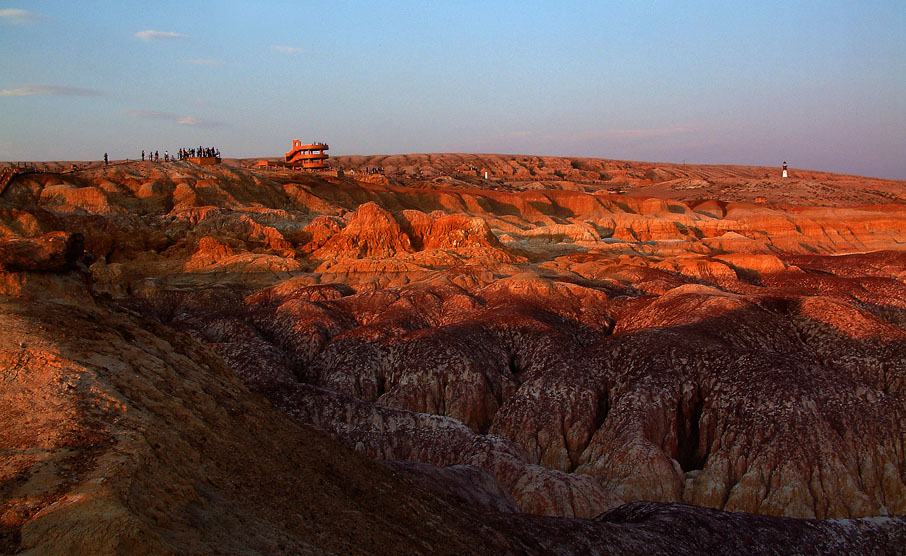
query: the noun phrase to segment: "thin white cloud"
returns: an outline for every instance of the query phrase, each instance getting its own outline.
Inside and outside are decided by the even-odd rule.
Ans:
[[[104,94],[95,90],[66,86],[46,84],[32,84],[13,89],[6,89],[0,90],[0,96],[38,96],[42,95],[47,96],[101,96]]]
[[[224,65],[222,61],[213,59],[188,59],[183,61],[184,63],[197,65],[218,66]]]
[[[183,116],[176,121],[180,125],[193,126],[201,128],[212,128],[221,127],[225,125],[224,123],[220,122],[203,119],[192,116]]]
[[[188,115],[182,115],[170,112],[138,109],[132,109],[128,110],[124,110],[123,113],[141,119],[145,119],[167,121],[179,125],[203,128],[211,128],[223,126],[222,122],[213,121]]]
[[[687,131],[685,128],[676,126],[671,127],[634,129],[615,129],[603,130],[599,132],[591,132],[594,134],[613,137],[661,137],[679,134]]]
[[[272,49],[277,52],[285,54],[298,54],[303,53],[303,50],[300,48],[287,45],[272,45]]]
[[[519,138],[530,137],[538,134],[534,131],[530,130],[519,130],[517,131],[513,131],[507,132],[500,134],[501,137],[508,138]]]
[[[130,109],[128,110],[124,110],[123,113],[142,119],[151,119],[174,120],[180,117],[176,114],[167,112],[149,110],[135,109]]]
[[[7,8],[3,9],[0,9],[0,19],[7,23],[20,25],[30,23],[42,19],[41,15],[23,9],[13,8]]]
[[[134,37],[144,40],[173,39],[183,39],[188,38],[188,35],[168,31],[145,30],[134,33]]]
[[[623,139],[637,139],[660,138],[681,134],[689,131],[685,128],[676,126],[671,127],[653,128],[625,129],[604,129],[592,130],[558,136],[550,136],[550,140],[585,141],[589,141],[618,138]]]

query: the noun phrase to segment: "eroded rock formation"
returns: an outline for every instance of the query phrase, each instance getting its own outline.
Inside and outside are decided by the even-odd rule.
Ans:
[[[906,535],[901,517],[906,511],[906,258],[900,250],[906,218],[905,184],[803,172],[773,194],[763,169],[664,166],[642,174],[631,162],[514,157],[491,184],[465,171],[504,159],[426,154],[410,168],[366,158],[356,163],[386,168],[380,181],[256,173],[236,168],[142,163],[70,173],[17,174],[0,197],[0,289],[4,305],[2,447],[0,522],[3,550],[161,553],[391,553],[404,545],[417,554],[470,553],[485,543],[499,553],[726,553],[740,547],[820,547],[819,552],[896,553]],[[673,534],[682,526],[704,535],[694,545]],[[789,205],[810,197],[817,186],[828,195],[808,205]]]

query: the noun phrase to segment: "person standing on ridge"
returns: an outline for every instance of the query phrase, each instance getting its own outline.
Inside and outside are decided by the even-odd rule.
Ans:
[[[141,155],[141,160],[144,161],[145,161],[145,152],[146,151],[142,150]]]
[[[105,151],[104,156],[104,164],[107,165],[108,163],[108,155]]]

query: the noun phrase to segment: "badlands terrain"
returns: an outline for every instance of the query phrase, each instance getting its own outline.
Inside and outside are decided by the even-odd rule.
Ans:
[[[70,163],[46,163],[11,178],[0,195],[0,554],[904,554],[906,531],[906,182],[796,170],[782,181],[777,168],[667,164],[531,156],[434,154],[336,158],[342,176],[252,170],[250,160],[203,168],[189,163],[124,162],[69,171]]]

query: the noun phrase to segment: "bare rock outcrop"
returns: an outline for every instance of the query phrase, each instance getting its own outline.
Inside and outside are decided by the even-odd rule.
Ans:
[[[11,238],[0,241],[0,268],[9,271],[62,271],[70,269],[82,254],[84,249],[84,237],[79,233],[51,232],[35,238]]]
[[[327,240],[325,244],[312,253],[312,257],[316,259],[337,258],[387,258],[400,253],[413,251],[411,241],[391,214],[372,201],[362,205],[356,210],[339,233]]]

